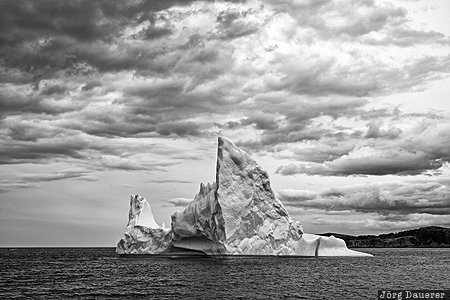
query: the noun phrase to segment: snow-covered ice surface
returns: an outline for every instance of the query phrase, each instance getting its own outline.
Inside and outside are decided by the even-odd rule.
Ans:
[[[268,175],[247,153],[225,138],[219,136],[218,143],[216,181],[211,184],[200,184],[200,190],[191,203],[182,211],[178,211],[172,215],[171,229],[162,228],[155,222],[150,205],[145,198],[137,195],[131,197],[130,203],[129,222],[124,236],[117,245],[117,253],[122,254],[160,254],[174,252],[181,249],[192,250],[211,255],[287,255],[310,256],[370,256],[370,254],[349,250],[342,239],[303,233],[300,223],[290,218],[288,212],[272,191]]]

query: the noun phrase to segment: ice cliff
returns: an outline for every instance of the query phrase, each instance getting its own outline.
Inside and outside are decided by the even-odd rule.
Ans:
[[[213,184],[200,184],[200,190],[191,203],[182,211],[178,211],[172,215],[171,229],[161,228],[155,221],[149,204],[144,198],[136,195],[131,197],[130,204],[129,220],[125,234],[117,246],[117,254],[159,254],[176,252],[180,250],[195,251],[210,255],[287,255],[310,256],[365,256],[370,254],[349,250],[343,240],[332,237],[327,237],[304,233],[300,223],[291,219],[283,204],[277,199],[271,188],[268,174],[244,151],[225,138],[219,136],[217,157],[216,180]]]

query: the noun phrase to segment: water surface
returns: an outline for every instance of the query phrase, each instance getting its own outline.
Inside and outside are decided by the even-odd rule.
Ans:
[[[116,255],[113,248],[19,248],[14,250],[2,248],[0,252],[0,299],[50,299],[54,298],[101,299],[119,298],[124,299],[338,299],[345,297],[352,299],[376,299],[377,290],[382,288],[399,289],[442,289],[450,287],[450,249],[358,249],[370,253],[375,257],[268,258],[264,257],[215,259],[211,258],[122,258]]]

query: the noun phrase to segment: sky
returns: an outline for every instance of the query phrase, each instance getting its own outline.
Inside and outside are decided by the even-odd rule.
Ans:
[[[139,194],[149,199],[157,222],[170,227],[170,215],[193,199],[201,184],[214,181],[218,136],[225,136],[249,153],[269,173],[272,188],[294,219],[301,221],[306,233],[376,234],[433,225],[450,227],[450,2],[446,0],[417,1],[413,0],[384,1],[366,0],[154,1],[28,1],[16,0],[0,2],[0,246],[114,246],[122,236],[127,223],[130,195]]]

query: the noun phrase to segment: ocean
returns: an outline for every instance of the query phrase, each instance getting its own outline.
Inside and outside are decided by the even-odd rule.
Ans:
[[[114,248],[22,248],[12,249],[0,248],[0,299],[110,299],[114,298],[123,299],[377,299],[377,289],[442,289],[450,287],[450,249],[358,249],[375,255],[373,257],[323,257],[315,258],[261,257],[239,258],[164,258],[152,257],[124,258],[117,255]]]

